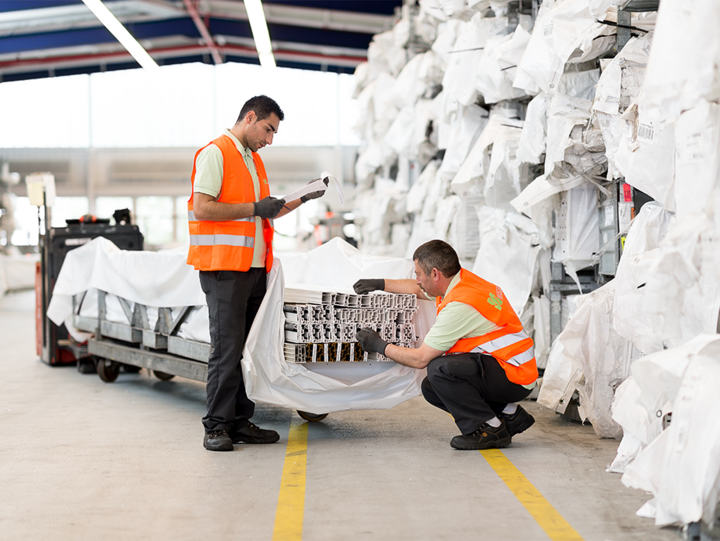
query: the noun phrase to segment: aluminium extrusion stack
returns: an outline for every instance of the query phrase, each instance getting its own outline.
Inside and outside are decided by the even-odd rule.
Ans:
[[[286,288],[283,311],[285,316],[283,353],[288,363],[338,362],[389,361],[384,355],[364,352],[355,335],[360,328],[370,328],[378,332],[385,341],[404,347],[414,347],[418,338],[413,320],[418,309],[417,298],[414,294],[398,294],[378,293],[359,295],[309,289]]]

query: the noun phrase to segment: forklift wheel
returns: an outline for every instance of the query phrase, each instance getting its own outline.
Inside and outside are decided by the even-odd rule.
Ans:
[[[98,375],[102,381],[109,383],[114,382],[117,378],[120,371],[120,363],[108,359],[98,358],[96,367]]]
[[[298,415],[305,420],[309,422],[318,422],[324,420],[328,415],[327,413],[323,414],[315,414],[297,410]]]
[[[161,371],[154,370],[152,371],[155,377],[162,381],[168,381],[175,377],[173,374],[169,374]]]

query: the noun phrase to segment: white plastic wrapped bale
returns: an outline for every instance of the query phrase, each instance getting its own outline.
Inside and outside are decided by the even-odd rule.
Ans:
[[[596,433],[601,437],[618,438],[623,434],[621,428],[611,417],[611,406],[615,390],[629,375],[632,362],[643,355],[629,342],[614,331],[612,320],[612,311],[615,294],[615,283],[611,282],[601,288],[581,297],[577,310],[557,340],[563,347],[562,355],[558,359],[565,368],[554,367],[550,374],[546,371],[543,386],[547,385],[553,372],[560,378],[569,378],[552,382],[552,389],[566,389],[565,396],[572,395],[574,385],[580,397],[580,404],[584,413],[590,421]],[[555,360],[551,351],[548,367],[549,372]],[[571,359],[571,367],[567,367],[566,358]],[[547,397],[543,397],[545,405],[548,405]]]
[[[480,235],[481,243],[472,270],[477,275],[501,288],[516,313],[522,314],[531,292],[533,282],[536,259],[540,248],[537,237],[537,229],[531,220],[517,213],[486,206],[479,208]]]
[[[647,118],[643,112],[634,103],[621,117],[625,122],[615,158],[615,164],[620,174],[625,177],[625,182],[647,194],[660,203],[669,211],[675,210],[674,186],[674,170],[675,124],[661,125]]]
[[[484,49],[484,54],[480,59],[475,80],[475,87],[482,96],[486,104],[495,103],[501,101],[522,98],[527,95],[526,91],[512,86],[517,71],[517,67],[530,40],[531,18],[527,16],[520,16],[520,22],[515,31],[507,35],[490,37],[487,42]]]
[[[547,130],[547,110],[549,103],[549,99],[547,94],[541,92],[531,100],[527,107],[525,119],[519,142],[517,157],[520,162],[531,163],[536,164],[541,162],[541,157],[546,152]]]
[[[508,21],[507,17],[500,17],[484,18],[481,13],[477,13],[469,21],[459,23],[457,31],[457,38],[452,49],[443,80],[443,88],[465,106],[474,103],[478,96],[475,81],[485,50],[486,44],[491,37],[507,34]]]
[[[393,223],[401,222],[404,215],[404,207],[400,212],[396,211],[397,204],[405,199],[406,192],[396,182],[378,177],[375,181],[375,189],[370,191],[363,191],[356,196],[354,210],[359,240],[365,252],[388,256],[391,252],[391,227]]]
[[[516,152],[523,125],[522,121],[510,117],[516,111],[496,107],[491,113],[488,121],[452,181],[451,190],[462,197],[468,194],[482,194],[488,204],[510,210],[510,202],[521,192],[519,166],[516,160]],[[496,173],[499,177],[496,183]]]
[[[672,215],[657,203],[651,202],[644,205],[632,223],[624,244],[623,254],[616,272],[616,297],[613,307],[613,325],[617,333],[633,343],[641,351],[646,355],[664,348],[661,320],[654,314],[646,310],[639,309],[643,304],[646,291],[645,286],[651,269],[660,253],[659,248],[661,242],[665,237],[671,224]]]
[[[533,95],[541,91],[548,93],[554,92],[567,62],[579,63],[596,58],[610,49],[615,42],[615,29],[596,21],[596,16],[590,13],[588,0],[566,0],[557,3],[549,10],[540,15],[536,21],[531,38],[520,63],[514,85]]]
[[[638,102],[650,122],[672,122],[685,110],[694,108],[701,99],[714,100],[720,93],[720,78],[718,73],[720,64],[720,33],[716,32],[720,24],[720,4],[714,0],[700,0],[690,3],[684,0],[663,0],[658,11],[656,30],[644,85]]]
[[[697,337],[681,349],[673,350],[682,363],[683,356],[687,365],[672,405],[672,421],[669,427],[650,443],[625,470],[622,481],[626,486],[652,492],[654,498],[638,511],[638,515],[653,517],[658,527],[673,524],[687,524],[701,520],[708,524],[714,524],[716,508],[720,500],[720,428],[713,413],[720,409],[720,340],[717,335]],[[674,381],[669,385],[663,385],[663,390],[667,387],[668,397],[672,393]],[[666,398],[660,392],[660,399]]]
[[[448,126],[446,145],[446,150],[440,170],[443,177],[449,181],[453,179],[468,155],[469,151],[484,129],[488,121],[488,111],[476,105],[472,104],[465,107],[460,107],[454,119]]]
[[[620,175],[615,158],[625,126],[625,121],[620,117],[629,107],[639,94],[643,84],[653,33],[637,38],[632,38],[618,54],[603,70],[597,85],[597,89],[592,108],[603,136],[609,166],[608,179],[616,178]]]
[[[718,327],[718,314],[720,310],[720,279],[717,272],[718,256],[715,225],[707,216],[702,214],[686,218],[671,229],[662,243],[657,257],[649,270],[641,308],[661,321],[660,332],[665,344],[671,347],[680,346],[697,335],[716,332]]]

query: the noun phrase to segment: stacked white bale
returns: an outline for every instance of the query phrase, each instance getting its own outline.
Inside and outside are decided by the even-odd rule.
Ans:
[[[720,445],[720,436],[693,417],[719,386],[717,347],[705,348],[697,363],[681,361],[700,335],[717,333],[720,307],[720,38],[720,5],[712,0],[663,0],[659,13],[632,14],[633,38],[612,58],[602,58],[616,44],[616,13],[628,0],[568,0],[543,2],[535,21],[519,15],[513,28],[504,2],[427,0],[401,29],[420,31],[428,49],[414,56],[396,37],[399,30],[378,37],[375,52],[359,78],[364,142],[356,171],[360,186],[357,210],[362,251],[406,254],[431,237],[448,240],[460,249],[464,265],[504,288],[526,326],[533,327],[540,366],[549,358],[539,401],[553,409],[575,392],[580,394],[581,413],[602,437],[624,437],[614,470],[629,468],[625,483],[653,492],[657,524],[711,521],[719,497],[718,465],[711,452]],[[592,294],[580,296],[573,316],[551,350],[547,330],[550,260],[562,262],[571,274],[597,261],[599,251],[609,239],[599,239],[596,197],[618,178],[657,201],[645,206],[630,226],[616,279]],[[680,363],[672,378],[649,376],[648,370],[633,369],[664,350],[673,351]],[[680,411],[678,429],[638,427],[638,415],[657,416]],[[652,382],[662,407],[639,399],[626,389],[646,388]],[[680,443],[696,464],[691,468],[676,448]],[[477,212],[477,231],[467,218],[471,206]],[[478,242],[474,260],[467,251],[472,242]],[[517,100],[528,107],[518,116]]]

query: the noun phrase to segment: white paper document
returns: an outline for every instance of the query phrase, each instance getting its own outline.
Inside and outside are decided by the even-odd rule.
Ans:
[[[326,171],[324,171],[319,179],[298,189],[291,193],[282,197],[286,202],[296,200],[309,193],[320,191],[324,192],[327,188],[324,181],[326,178],[334,183],[342,205],[344,205],[344,199],[341,187],[337,179],[333,175]]]

